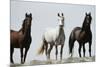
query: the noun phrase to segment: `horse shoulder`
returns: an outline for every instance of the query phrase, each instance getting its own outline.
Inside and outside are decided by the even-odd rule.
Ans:
[[[79,37],[81,30],[77,30],[76,29],[75,34],[72,35],[75,36],[76,39],[79,39]]]
[[[50,28],[52,29],[49,29],[45,32],[44,37],[49,41],[55,40],[59,34],[58,29],[54,28]]]

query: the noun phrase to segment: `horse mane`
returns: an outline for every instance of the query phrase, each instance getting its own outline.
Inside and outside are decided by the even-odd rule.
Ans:
[[[82,29],[83,31],[85,29],[86,19],[86,17],[85,17],[83,22]]]
[[[24,19],[22,26],[22,28],[17,32],[21,32],[21,30],[23,34],[24,34],[25,22],[25,21]]]

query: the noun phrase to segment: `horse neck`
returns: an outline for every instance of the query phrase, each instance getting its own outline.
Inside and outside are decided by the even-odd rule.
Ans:
[[[82,30],[87,32],[91,31],[90,26],[90,25],[87,27],[85,27],[85,23],[83,23]]]
[[[63,32],[64,34],[64,30],[63,27],[60,26],[59,29],[59,37]]]
[[[91,31],[90,26],[86,29],[86,32],[90,32]]]
[[[31,32],[31,27],[25,31],[24,34],[26,37],[29,36],[30,36]]]

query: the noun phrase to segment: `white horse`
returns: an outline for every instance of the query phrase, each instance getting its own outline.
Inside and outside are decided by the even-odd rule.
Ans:
[[[47,59],[50,59],[50,54],[53,47],[54,45],[56,50],[55,56],[56,54],[56,59],[57,61],[58,50],[57,46],[60,45],[61,45],[60,57],[61,61],[62,59],[63,48],[65,40],[65,35],[63,27],[64,29],[64,16],[62,12],[61,16],[58,12],[58,15],[59,27],[58,27],[54,29],[50,29],[48,30],[44,33],[42,42],[43,42],[41,47],[38,53],[39,54],[43,54],[43,53],[45,49],[45,53],[47,57]],[[48,49],[48,44],[50,46]]]

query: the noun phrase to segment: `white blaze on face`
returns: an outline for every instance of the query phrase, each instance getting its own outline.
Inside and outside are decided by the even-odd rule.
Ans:
[[[89,23],[89,16],[87,16],[87,23]]]
[[[63,25],[62,21],[63,19],[63,17],[58,17],[59,25]]]

